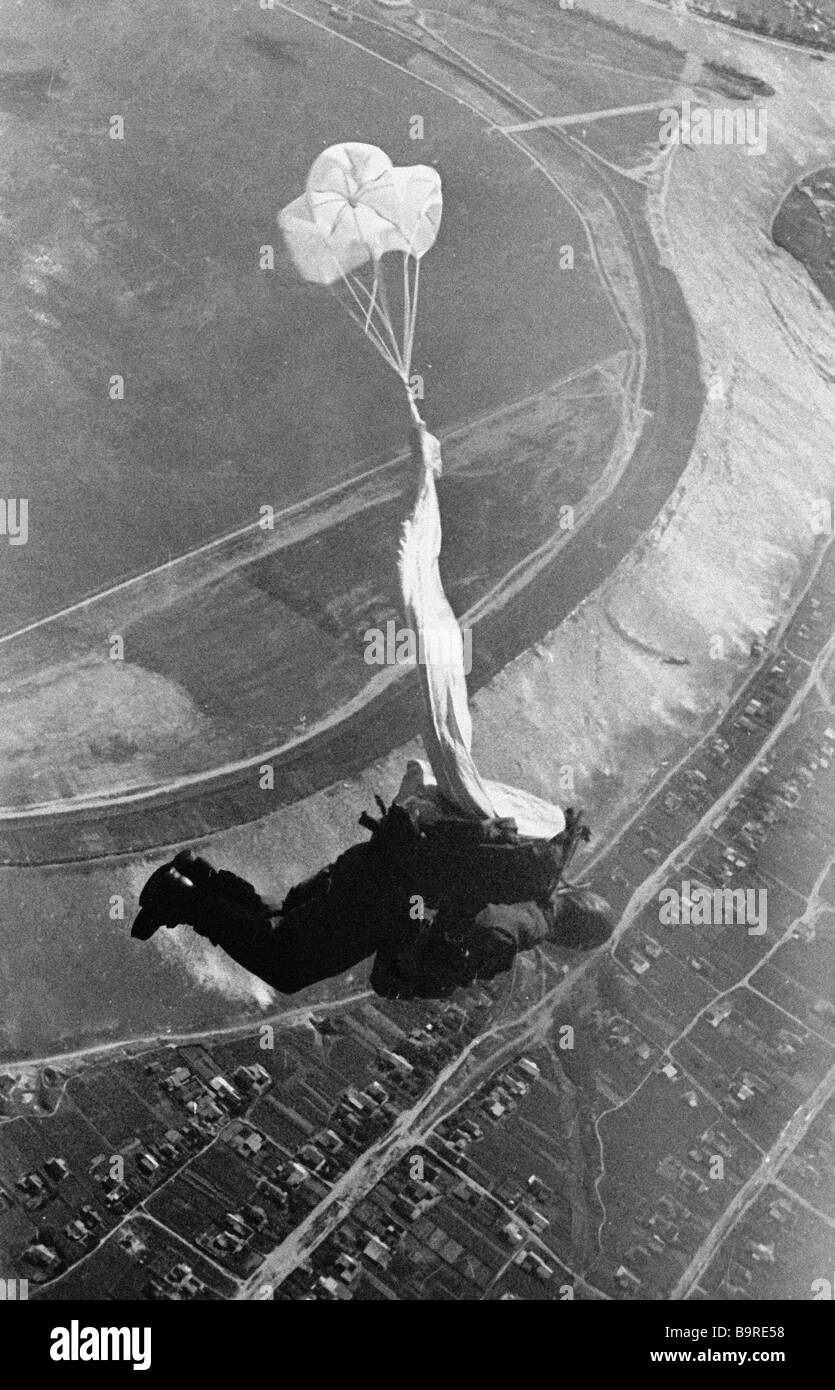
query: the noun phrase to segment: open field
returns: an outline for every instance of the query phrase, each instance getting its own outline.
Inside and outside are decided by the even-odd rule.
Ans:
[[[340,138],[384,144],[396,163],[437,163],[449,188],[443,231],[425,281],[414,365],[424,376],[432,426],[450,427],[541,389],[570,370],[593,363],[617,347],[611,315],[587,262],[570,277],[561,274],[550,225],[579,247],[585,238],[575,212],[505,142],[486,139],[482,124],[440,91],[284,11],[219,4],[115,1],[60,9],[42,0],[20,7],[3,0],[0,25],[11,31],[0,88],[7,190],[4,208],[0,333],[5,391],[0,458],[7,494],[29,496],[29,544],[4,556],[0,631],[8,631],[257,518],[260,506],[294,503],[392,456],[403,446],[403,412],[396,383],[328,293],[300,283],[278,244],[277,211],[299,192],[314,154]],[[276,246],[275,270],[258,270],[260,247]],[[424,139],[409,140],[409,120],[416,111],[425,119]],[[124,140],[108,138],[110,113],[124,116]],[[109,399],[112,375],[124,377],[124,400]]]

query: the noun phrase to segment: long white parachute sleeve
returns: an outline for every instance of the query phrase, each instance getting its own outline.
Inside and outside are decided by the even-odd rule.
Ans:
[[[471,755],[472,725],[468,702],[462,633],[443,588],[439,568],[442,534],[435,479],[441,470],[440,443],[420,421],[413,428],[413,456],[418,472],[417,494],[411,514],[403,525],[398,563],[402,602],[408,628],[414,633],[422,653],[418,665],[424,704],[423,739],[431,768],[416,760],[410,764],[397,799],[401,802],[412,800],[430,804],[439,792],[452,812],[468,818],[513,817],[522,835],[549,839],[564,829],[565,819],[561,808],[524,791],[482,778]]]

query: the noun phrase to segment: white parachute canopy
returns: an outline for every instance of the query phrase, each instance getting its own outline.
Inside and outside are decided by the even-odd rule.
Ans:
[[[435,242],[442,214],[441,178],[435,169],[422,165],[396,167],[381,148],[356,141],[330,146],[312,163],[304,192],[277,215],[285,244],[300,276],[312,283],[346,289],[349,299],[343,306],[408,388],[417,312],[420,260]],[[402,310],[395,328],[381,259],[391,252],[402,257]]]

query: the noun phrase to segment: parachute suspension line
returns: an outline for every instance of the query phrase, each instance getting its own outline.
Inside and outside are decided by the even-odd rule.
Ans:
[[[363,291],[367,298],[371,297],[365,286],[354,275],[349,278],[338,259],[331,251],[331,257],[338,271],[340,278],[357,307],[359,313],[337,295],[337,301],[349,316],[369,339],[383,358],[399,374],[398,361],[394,358],[383,340],[375,324],[371,322],[371,310],[367,312],[351,280]]]
[[[404,308],[403,313],[404,321],[403,354],[405,373],[403,378],[412,419],[415,424],[423,425],[422,419],[416,405],[410,378],[417,310],[420,260],[407,251],[403,253],[403,290]],[[409,264],[413,258],[415,263],[414,277],[410,283]]]
[[[371,292],[358,276],[351,274],[346,278],[355,300],[360,306],[368,322],[368,328],[364,330],[370,335],[375,334],[374,340],[379,350],[379,344],[383,339],[383,329],[387,335],[389,341],[383,356],[401,378],[405,379],[400,349],[393,328],[388,308],[384,274],[379,262],[375,267],[374,281]],[[366,297],[367,307],[363,307],[360,294]],[[376,312],[376,320],[372,317]]]
[[[418,426],[424,426],[425,424],[417,408],[411,388],[407,387],[406,392],[410,413],[414,424]]]
[[[400,375],[400,366],[399,353],[395,357],[389,349],[375,324],[369,319],[366,324],[366,308],[351,281],[355,281],[370,300],[370,293],[362,283],[352,276],[350,277],[340,270],[341,277],[360,313],[343,303],[343,307],[366,335],[387,363]]]
[[[403,253],[403,344],[401,352],[392,323],[383,269],[379,261],[375,266],[374,278],[370,290],[357,275],[340,270],[340,276],[356,308],[340,299],[341,305],[400,379],[404,386],[412,420],[419,425],[423,423],[414,400],[410,383],[410,372],[417,318],[420,261],[408,253]],[[409,276],[409,263],[414,260],[414,274]]]
[[[398,365],[374,325],[370,324],[366,329],[365,312],[361,304],[359,312],[343,300],[337,299],[341,306],[392,369],[399,374]]]
[[[413,284],[410,296],[410,318],[408,330],[408,335],[404,344],[407,377],[410,370],[413,350],[417,314],[419,285],[420,263],[419,258],[414,258],[415,267]]]
[[[375,262],[374,278],[365,320],[365,330],[367,333],[373,311],[376,304],[376,299],[378,286],[379,264]]]
[[[380,316],[386,327],[398,361],[398,372],[404,382],[408,382],[408,375],[392,323],[388,301],[385,278],[381,268],[379,281],[380,297]]]
[[[408,269],[409,253],[403,251],[403,341],[406,373],[408,377],[411,361],[411,354],[409,350],[409,328],[411,316],[411,295]]]

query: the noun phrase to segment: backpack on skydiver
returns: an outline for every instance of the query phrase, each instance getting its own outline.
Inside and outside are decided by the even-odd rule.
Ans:
[[[427,884],[429,897],[446,898],[453,887],[456,896],[469,899],[470,903],[507,903],[532,901],[545,905],[565,885],[565,874],[580,843],[591,839],[582,811],[566,808],[564,829],[550,841],[521,836],[512,818],[466,819],[452,815],[423,823],[418,815],[395,803],[388,809],[379,797],[375,797],[381,816],[376,819],[364,811],[358,822],[371,832],[372,842],[386,859],[411,878],[417,893]]]

